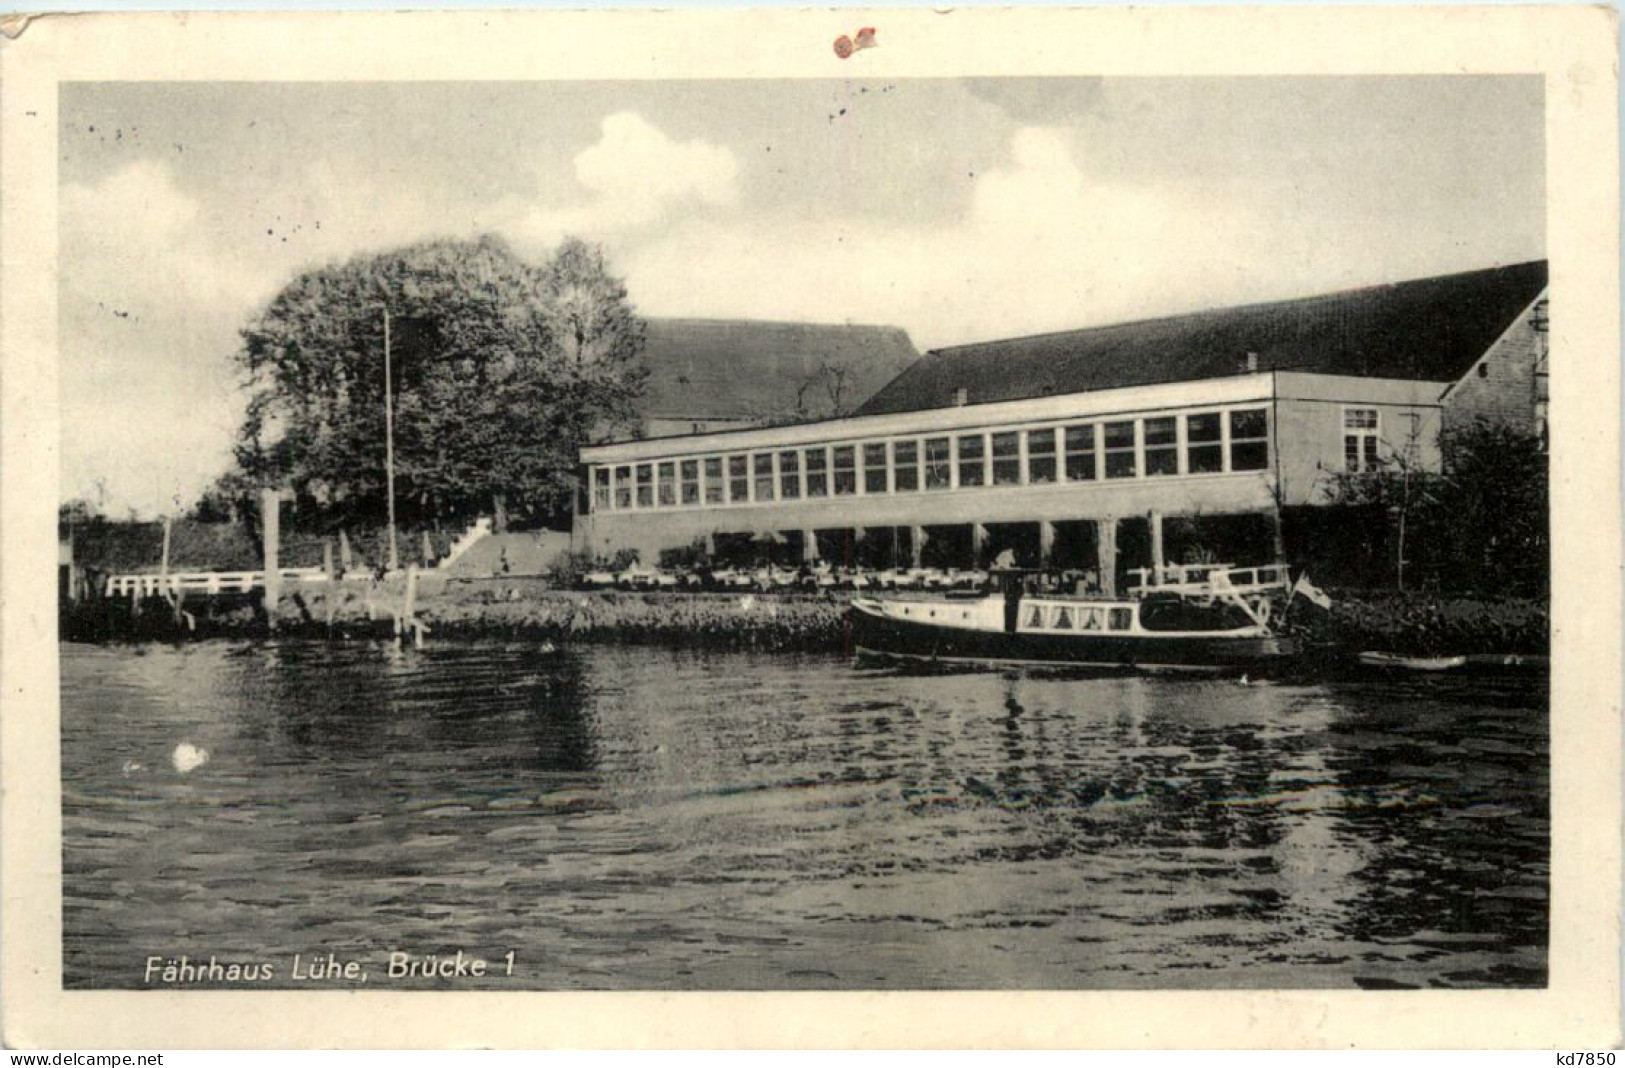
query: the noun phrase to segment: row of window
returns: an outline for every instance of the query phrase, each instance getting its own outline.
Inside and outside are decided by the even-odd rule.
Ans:
[[[595,466],[592,476],[594,509],[611,510],[711,506],[878,494],[1265,470],[1269,461],[1267,409],[1243,409],[839,445],[823,445],[615,466]]]

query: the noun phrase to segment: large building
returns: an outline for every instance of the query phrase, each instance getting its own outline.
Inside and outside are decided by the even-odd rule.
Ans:
[[[694,546],[722,555],[781,545],[785,554],[875,565],[973,566],[1011,548],[1019,562],[1093,571],[1103,589],[1116,588],[1127,569],[1200,552],[1251,563],[1280,553],[1281,509],[1321,503],[1336,472],[1369,469],[1402,454],[1426,469],[1438,467],[1440,430],[1455,405],[1463,415],[1521,405],[1528,419],[1537,418],[1536,369],[1544,375],[1544,261],[1321,296],[950,348],[927,353],[846,418],[585,447],[585,510],[576,518],[576,547],[602,557],[630,548],[651,563],[662,551]]]
[[[648,319],[644,359],[650,371],[643,408],[645,437],[660,437],[819,419],[849,413],[919,358],[905,331],[894,327],[709,319]]]

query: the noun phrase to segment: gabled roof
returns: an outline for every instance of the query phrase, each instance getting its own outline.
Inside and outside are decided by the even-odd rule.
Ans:
[[[742,320],[648,318],[644,360],[650,371],[644,408],[645,418],[774,421],[813,419],[848,413],[919,358],[905,330],[887,326],[830,325]]]
[[[1534,262],[1305,298],[934,350],[874,395],[857,412],[860,416],[952,406],[958,389],[966,390],[969,404],[1233,375],[1248,370],[1248,354],[1256,354],[1255,369],[1447,382],[1460,378],[1547,285],[1547,262]]]

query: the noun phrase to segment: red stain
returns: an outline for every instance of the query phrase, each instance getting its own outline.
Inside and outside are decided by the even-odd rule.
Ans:
[[[856,51],[877,46],[876,29],[872,27],[865,27],[856,32],[855,39],[843,34],[834,40],[834,50],[837,57],[844,60],[848,58]]]

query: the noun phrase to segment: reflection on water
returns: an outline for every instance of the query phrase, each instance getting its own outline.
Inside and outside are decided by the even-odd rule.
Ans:
[[[69,987],[140,987],[148,955],[278,961],[276,985],[288,985],[292,954],[334,953],[381,967],[389,952],[515,954],[514,973],[459,984],[514,988],[1003,988],[1527,986],[1545,983],[1548,851],[1546,694],[1543,684],[1431,679],[1283,687],[1218,681],[915,675],[853,668],[841,660],[592,647],[547,655],[519,645],[449,645],[405,654],[370,645],[207,643],[173,648],[63,646],[64,952]],[[210,750],[210,762],[182,776],[168,758],[182,740]]]

